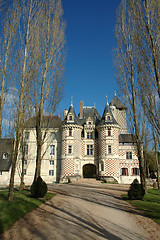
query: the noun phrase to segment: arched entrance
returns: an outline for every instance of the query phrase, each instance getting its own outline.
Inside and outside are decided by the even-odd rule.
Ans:
[[[83,167],[83,178],[96,178],[96,166],[93,164],[85,164]]]

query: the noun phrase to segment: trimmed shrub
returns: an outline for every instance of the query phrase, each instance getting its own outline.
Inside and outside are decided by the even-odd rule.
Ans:
[[[30,190],[33,196],[37,198],[42,197],[40,198],[44,197],[47,192],[48,188],[47,185],[40,176],[37,178],[37,181],[34,181],[31,186]]]
[[[128,192],[128,198],[131,200],[142,200],[144,195],[144,193],[142,189],[141,184],[139,184],[139,182],[136,178],[131,184],[129,189]]]

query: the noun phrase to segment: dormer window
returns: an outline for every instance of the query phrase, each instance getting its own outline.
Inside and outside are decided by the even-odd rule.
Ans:
[[[112,119],[112,117],[110,115],[106,115],[105,118],[106,123],[107,121],[111,121]]]
[[[3,159],[7,159],[8,157],[8,153],[3,153]]]
[[[72,121],[73,123],[74,117],[74,116],[70,114],[68,116],[68,121]]]
[[[93,124],[93,120],[89,117],[86,121],[87,126],[88,125],[92,125]]]

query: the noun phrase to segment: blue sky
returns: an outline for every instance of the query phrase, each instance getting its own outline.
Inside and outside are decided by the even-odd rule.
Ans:
[[[108,95],[108,101],[111,101],[117,88],[116,81],[114,75],[112,53],[115,42],[114,37],[114,30],[116,18],[116,10],[121,0],[62,0],[62,2],[64,13],[64,19],[67,25],[66,31],[67,47],[67,55],[65,69],[65,83],[66,81],[64,92],[65,96],[59,106],[59,111],[63,111],[64,108],[69,108],[70,104],[71,96],[73,96],[73,104],[77,115],[79,111],[79,104],[80,100],[83,100],[85,106],[93,106],[95,102],[96,107],[100,114],[103,112],[105,104],[105,96]]]

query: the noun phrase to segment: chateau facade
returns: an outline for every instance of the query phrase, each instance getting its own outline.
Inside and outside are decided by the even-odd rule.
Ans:
[[[116,95],[115,95],[111,103],[106,102],[105,108],[102,117],[99,114],[95,107],[84,107],[82,100],[80,103],[80,111],[77,117],[72,102],[68,110],[64,110],[64,118],[63,122],[58,116],[50,117],[43,117],[42,136],[44,142],[42,150],[42,155],[41,176],[47,183],[60,182],[64,182],[69,177],[72,179],[96,177],[103,177],[111,180],[115,180],[119,183],[125,183],[129,184],[136,178],[140,181],[139,172],[139,164],[137,156],[137,149],[135,140],[132,134],[127,133],[126,114],[126,109]],[[25,148],[25,159],[24,166],[25,176],[24,180],[25,184],[31,184],[34,177],[36,161],[36,140],[35,117],[33,117],[25,122],[24,128]],[[20,182],[19,176],[21,171],[21,164],[22,155],[19,150],[19,157],[15,179],[15,184]],[[9,182],[9,175],[10,169],[8,169],[8,174],[1,169],[1,158],[0,163],[0,186],[4,180],[4,174],[5,176],[5,183]]]

